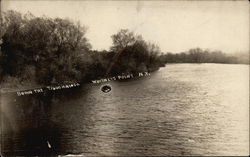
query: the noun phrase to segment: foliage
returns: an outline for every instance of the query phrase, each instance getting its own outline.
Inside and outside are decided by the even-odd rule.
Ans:
[[[160,62],[159,58],[160,50],[158,46],[154,44],[146,42],[140,35],[136,35],[132,32],[126,29],[122,29],[116,34],[112,35],[113,43],[113,47],[112,45],[111,50],[114,54],[111,65],[109,66],[113,66],[113,71],[111,72],[113,75],[123,73],[135,73],[148,71],[152,71],[157,69],[161,66],[163,66],[163,64],[159,64]],[[113,65],[115,61],[118,64]]]
[[[41,84],[48,84],[56,82],[61,82],[69,80],[79,80],[81,76],[78,76],[80,72],[75,65],[81,54],[87,53],[90,48],[90,45],[85,37],[86,27],[82,27],[79,23],[76,24],[66,19],[61,19],[57,18],[53,19],[45,17],[35,17],[29,14],[22,16],[19,12],[9,11],[3,14],[2,20],[5,25],[0,29],[5,31],[2,35],[1,56],[1,64],[2,72],[1,76],[8,75],[22,79],[27,79],[24,77],[26,68],[33,65],[35,67],[32,72],[36,76],[33,76],[36,81]]]
[[[141,37],[126,29],[121,29],[118,33],[111,36],[113,40],[113,44],[110,51],[102,51],[90,50],[91,47],[85,35],[87,29],[79,24],[66,19],[42,17],[36,17],[29,13],[24,15],[14,11],[4,12],[1,18],[1,37],[0,70],[1,75],[0,80],[2,82],[8,78],[18,78],[20,82],[35,82],[42,85],[55,84],[77,81],[80,82],[86,82],[95,79],[105,77],[108,75],[115,75],[125,73],[131,73],[149,71],[158,68],[157,62],[160,61],[157,59],[160,49],[156,45],[145,42]]]
[[[175,54],[171,53],[167,53],[161,56],[163,62],[166,63],[232,63],[234,64],[239,63],[243,63],[235,56],[230,56],[220,51],[217,51],[203,50],[199,48],[195,48],[193,49],[188,50],[190,51]]]

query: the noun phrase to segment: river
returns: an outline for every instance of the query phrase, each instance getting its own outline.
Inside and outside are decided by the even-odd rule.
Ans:
[[[126,81],[115,81],[99,84],[93,84],[83,85],[74,96],[69,94],[52,102],[48,111],[49,113],[43,118],[37,118],[42,122],[36,121],[36,125],[41,126],[40,131],[29,131],[29,133],[12,133],[12,150],[18,148],[20,149],[31,148],[26,145],[37,145],[37,150],[39,150],[39,143],[44,142],[44,147],[53,150],[54,154],[74,154],[99,156],[108,155],[106,156],[166,155],[249,155],[249,65],[217,64],[169,64],[162,68],[156,72],[150,73],[152,75]],[[105,93],[100,90],[103,84],[109,84],[112,88],[111,92]],[[24,122],[28,124],[34,126],[33,122]],[[32,150],[22,150],[22,153],[28,152]],[[6,152],[10,148],[6,145]],[[38,113],[37,116],[43,116]]]

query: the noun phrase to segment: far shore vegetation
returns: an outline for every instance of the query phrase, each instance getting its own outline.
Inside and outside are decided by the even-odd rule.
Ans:
[[[0,20],[0,87],[18,87],[22,85],[38,85],[42,86],[54,84],[62,84],[68,82],[76,82],[83,83],[88,82],[106,77],[110,77],[123,74],[136,74],[140,72],[151,72],[155,71],[169,63],[211,63],[244,64],[249,64],[249,58],[248,54],[234,55],[228,55],[220,51],[213,51],[196,48],[191,49],[186,52],[177,53],[161,52],[160,48],[156,44],[145,41],[141,35],[138,35],[127,29],[122,29],[115,34],[111,36],[113,43],[109,50],[98,51],[92,49],[86,35],[87,28],[78,22],[74,22],[69,19],[42,17],[36,17],[29,13],[24,15],[15,11],[9,11],[2,13]]]

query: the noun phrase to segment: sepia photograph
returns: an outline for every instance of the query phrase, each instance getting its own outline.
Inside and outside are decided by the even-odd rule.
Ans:
[[[0,157],[45,157],[126,156],[130,157],[137,156],[249,156],[249,88],[250,18],[249,1],[243,0],[139,0],[0,0],[0,153]]]

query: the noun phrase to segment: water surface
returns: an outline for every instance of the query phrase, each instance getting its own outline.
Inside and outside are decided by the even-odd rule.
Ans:
[[[49,110],[38,116],[44,116],[44,118],[38,118],[36,122],[40,131],[31,130],[31,134],[14,133],[14,143],[17,145],[30,138],[38,140],[37,151],[39,151],[39,144],[44,142],[44,148],[48,147],[46,141],[50,143],[52,151],[56,154],[108,155],[124,155],[128,156],[139,155],[249,155],[249,65],[207,64],[170,64],[149,76],[127,81],[116,81],[100,84],[93,84],[85,85],[74,95],[67,94],[59,99],[54,99],[50,104]],[[103,84],[109,84],[112,88],[111,92],[105,93],[100,90]],[[33,126],[34,122],[28,122]],[[28,148],[23,145],[22,149]]]

